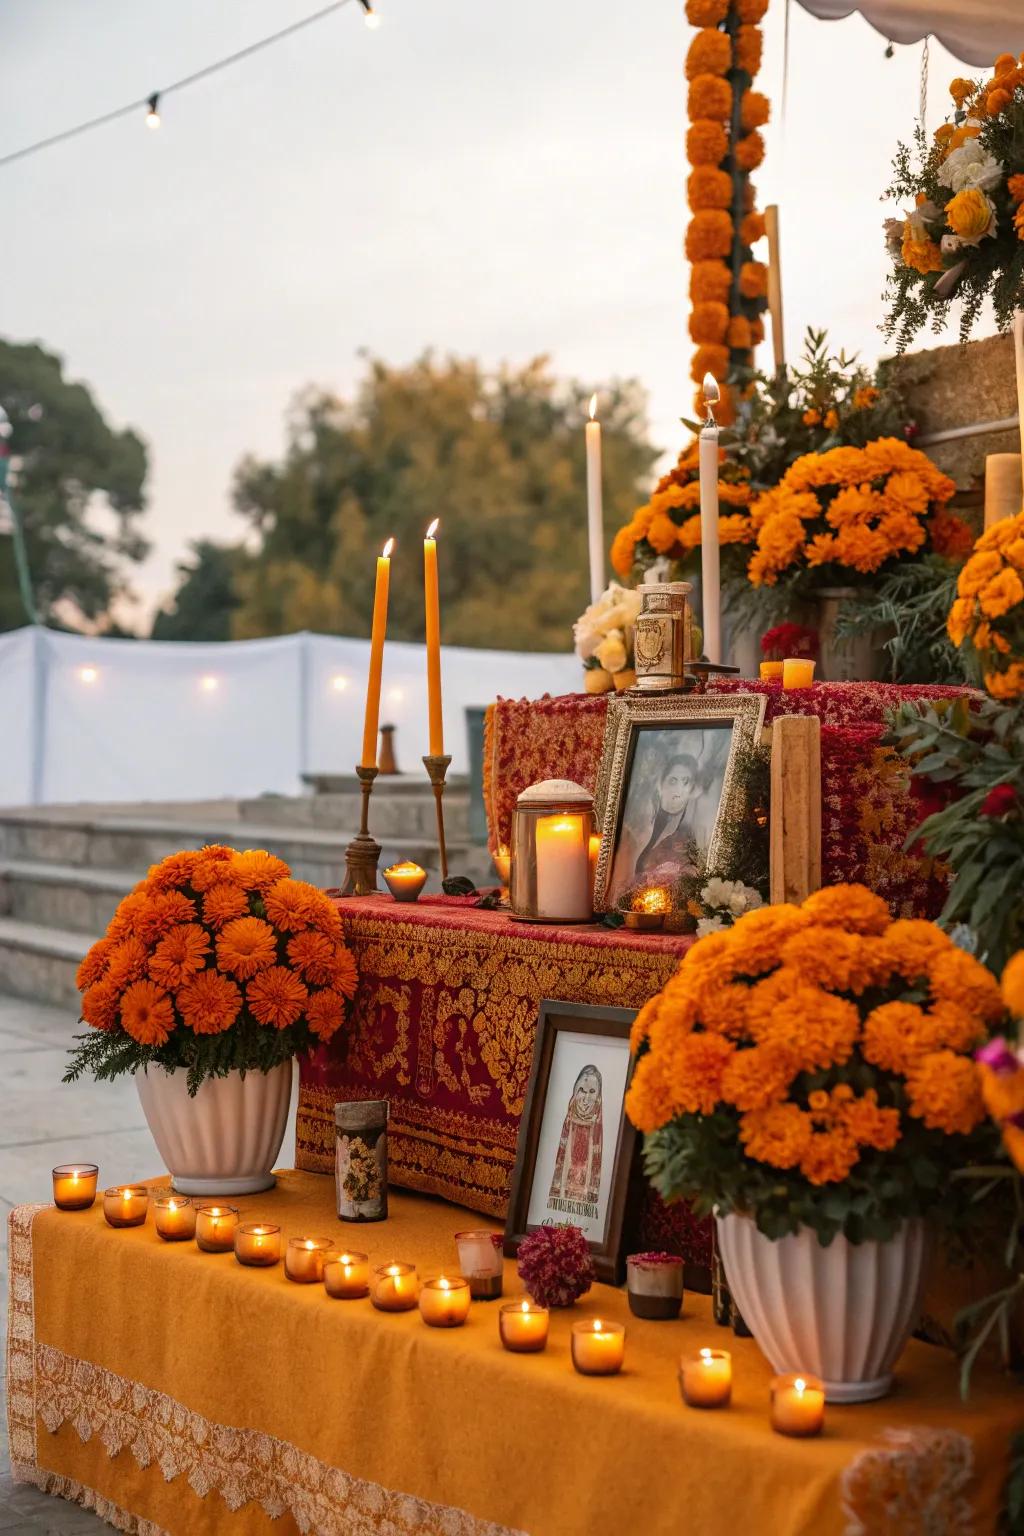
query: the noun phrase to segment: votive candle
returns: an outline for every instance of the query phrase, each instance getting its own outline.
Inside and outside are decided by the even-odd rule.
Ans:
[[[229,1252],[233,1250],[235,1233],[238,1223],[238,1209],[229,1205],[209,1205],[199,1207],[196,1214],[196,1243],[202,1251],[212,1253]]]
[[[126,1185],[108,1188],[104,1193],[103,1206],[105,1219],[113,1227],[120,1228],[131,1227],[143,1224],[148,1216],[149,1192],[146,1187]]]
[[[503,887],[508,887],[511,873],[511,854],[508,848],[501,845],[497,851],[491,856]]]
[[[592,1322],[581,1322],[573,1325],[571,1339],[571,1350],[574,1367],[581,1375],[610,1375],[619,1372],[623,1364],[625,1335],[624,1325],[595,1318]]]
[[[281,1226],[267,1223],[247,1223],[237,1227],[234,1237],[234,1250],[237,1261],[246,1267],[272,1267],[281,1260]]]
[[[337,1299],[354,1299],[366,1296],[369,1291],[369,1267],[367,1254],[347,1251],[339,1252],[333,1251],[326,1256],[323,1265],[323,1281],[327,1295]]]
[[[683,1261],[681,1257],[664,1252],[647,1252],[627,1257],[627,1291],[630,1310],[638,1317],[650,1320],[670,1320],[678,1317],[682,1307],[684,1284]]]
[[[498,1299],[502,1294],[503,1270],[503,1239],[501,1234],[485,1230],[459,1232],[455,1234],[460,1273],[468,1280],[471,1297],[475,1300],[487,1300]]]
[[[395,1262],[388,1265],[379,1267],[374,1270],[371,1288],[371,1299],[375,1307],[387,1311],[400,1311],[409,1310],[417,1306],[419,1286],[417,1271],[413,1264]]]
[[[384,879],[394,899],[401,902],[412,902],[417,900],[426,882],[427,876],[426,871],[413,861],[406,860],[390,866],[384,870]]]
[[[771,1424],[774,1431],[791,1437],[812,1437],[821,1433],[824,1422],[825,1396],[823,1384],[819,1378],[806,1373],[793,1373],[774,1377],[771,1384]]]
[[[95,1199],[98,1175],[98,1166],[91,1164],[69,1164],[56,1166],[52,1171],[54,1205],[59,1209],[69,1211],[83,1210],[91,1207]]]
[[[453,1279],[442,1276],[425,1282],[419,1296],[419,1309],[423,1322],[432,1327],[454,1327],[463,1325],[469,1313],[471,1296],[468,1282],[461,1277]]]
[[[510,1352],[519,1353],[541,1352],[546,1348],[549,1326],[549,1309],[525,1297],[519,1301],[502,1305],[499,1314],[499,1334],[504,1348]]]
[[[780,660],[766,660],[760,662],[759,670],[761,680],[783,679],[784,663]]]
[[[189,1198],[176,1195],[159,1197],[154,1202],[154,1219],[157,1232],[164,1241],[179,1241],[190,1240],[195,1236],[197,1210]]]
[[[727,1350],[703,1348],[696,1355],[682,1358],[679,1376],[682,1395],[687,1406],[698,1408],[717,1408],[729,1406],[731,1399],[732,1374],[731,1355]]]
[[[325,1257],[335,1246],[332,1240],[327,1238],[291,1237],[288,1242],[285,1258],[285,1271],[288,1279],[301,1284],[317,1283],[322,1280]]]
[[[783,662],[782,683],[784,689],[792,689],[811,687],[814,680],[815,663],[813,659],[797,658],[786,658]]]

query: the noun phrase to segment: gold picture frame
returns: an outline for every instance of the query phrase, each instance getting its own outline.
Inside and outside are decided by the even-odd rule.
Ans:
[[[599,912],[608,908],[610,883],[620,839],[637,748],[646,733],[679,730],[682,746],[686,733],[731,724],[731,733],[712,830],[705,846],[709,865],[714,863],[723,825],[737,810],[736,758],[741,750],[754,748],[760,738],[767,701],[764,695],[744,694],[665,695],[624,693],[609,701],[595,803],[601,842],[595,872],[594,907]]]

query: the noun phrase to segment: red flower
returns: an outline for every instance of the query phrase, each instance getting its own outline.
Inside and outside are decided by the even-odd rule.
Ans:
[[[1011,785],[1007,783],[996,784],[988,793],[979,808],[979,815],[991,817],[1000,817],[1009,813],[1016,809],[1018,801],[1017,790]]]
[[[792,622],[783,622],[768,630],[761,638],[761,649],[764,656],[771,659],[782,660],[788,657],[801,657],[812,658],[817,657],[819,648],[818,632],[814,629],[805,627]]]

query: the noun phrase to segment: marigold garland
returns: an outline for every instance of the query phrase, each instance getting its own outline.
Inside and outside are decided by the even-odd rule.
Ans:
[[[954,646],[971,645],[981,660],[985,685],[993,698],[1008,701],[1024,697],[1024,513],[997,522],[979,537],[958,578],[957,594],[947,618],[947,632]]]

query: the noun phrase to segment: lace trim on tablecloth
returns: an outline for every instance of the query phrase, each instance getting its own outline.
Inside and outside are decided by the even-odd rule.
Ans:
[[[957,1431],[916,1427],[886,1429],[879,1437],[879,1443],[858,1455],[842,1475],[843,1512],[847,1519],[844,1536],[973,1536],[975,1524],[967,1491],[975,1472],[972,1440]]]

